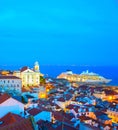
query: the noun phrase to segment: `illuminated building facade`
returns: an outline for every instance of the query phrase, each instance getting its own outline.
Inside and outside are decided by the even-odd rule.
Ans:
[[[15,91],[21,93],[22,84],[21,79],[15,76],[0,76],[0,87],[2,90],[11,91]]]
[[[27,66],[22,68],[20,71],[15,71],[13,75],[14,75],[22,79],[22,86],[28,87],[33,86],[39,86],[40,84],[40,76],[41,76],[38,62],[35,62],[34,67],[34,69],[31,69],[28,67]]]
[[[118,105],[116,103],[112,103],[114,104],[111,104],[107,110],[107,112],[106,112],[110,118],[111,118],[114,123],[118,123]]]

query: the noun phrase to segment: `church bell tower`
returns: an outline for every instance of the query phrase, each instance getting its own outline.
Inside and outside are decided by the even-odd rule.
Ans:
[[[37,62],[35,62],[34,66],[34,70],[35,72],[39,72],[40,71],[39,68],[39,63]]]

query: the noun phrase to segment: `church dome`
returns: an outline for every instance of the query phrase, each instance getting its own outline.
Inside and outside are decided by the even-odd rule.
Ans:
[[[37,60],[35,63],[35,66],[39,66],[39,64]]]

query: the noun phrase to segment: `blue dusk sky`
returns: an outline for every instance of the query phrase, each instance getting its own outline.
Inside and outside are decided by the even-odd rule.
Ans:
[[[49,64],[54,65],[58,64],[62,65],[66,64],[85,65],[118,65],[118,0],[57,0],[0,0],[0,65],[5,64],[31,64],[38,60],[40,64]]]

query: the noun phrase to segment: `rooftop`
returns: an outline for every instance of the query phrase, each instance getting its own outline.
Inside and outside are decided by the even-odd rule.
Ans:
[[[21,79],[15,76],[0,76],[0,79]]]
[[[34,116],[40,113],[42,110],[36,109],[38,108],[34,108],[28,111],[29,114]]]
[[[10,98],[11,97],[7,94],[2,94],[4,95],[0,95],[0,104],[1,104]]]
[[[4,127],[4,126],[12,124],[18,121],[20,121],[24,119],[18,115],[10,113],[8,113],[8,114],[4,116],[4,117],[0,119],[1,125],[0,123],[0,127]]]
[[[7,115],[0,119],[1,124],[0,125],[0,130],[34,130],[33,127],[31,119],[25,119],[15,114],[9,113]]]
[[[22,72],[28,69],[27,65],[26,67],[25,65],[23,68],[22,67],[20,71]]]

